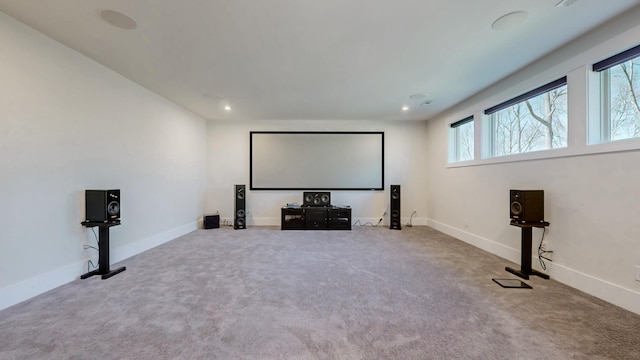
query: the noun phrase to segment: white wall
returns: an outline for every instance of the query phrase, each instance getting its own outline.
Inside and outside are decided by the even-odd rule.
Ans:
[[[552,278],[640,314],[640,282],[635,281],[635,266],[640,264],[640,226],[637,218],[640,213],[639,189],[640,179],[640,150],[629,150],[629,143],[639,148],[640,142],[625,142],[626,151],[592,153],[597,150],[616,150],[621,144],[610,144],[594,147],[586,145],[586,121],[589,116],[598,116],[597,112],[588,113],[588,87],[598,85],[590,81],[590,64],[638,44],[640,37],[640,7],[636,9],[537,62],[468,100],[427,124],[427,165],[430,172],[427,198],[429,224],[443,231],[517,263],[520,258],[520,233],[518,228],[510,226],[508,213],[509,189],[543,189],[545,193],[545,218],[551,224],[545,237],[554,253],[548,272]],[[556,153],[560,157],[489,164],[479,160],[475,166],[447,167],[448,124],[554,79],[568,74],[570,148]],[[537,229],[533,231],[535,247],[543,233]]]
[[[403,224],[408,223],[412,210],[418,210],[411,222],[416,225],[425,224],[427,211],[425,184],[428,176],[424,162],[426,127],[425,122],[402,122],[326,121],[259,121],[249,122],[209,121],[207,134],[209,143],[208,176],[208,189],[206,198],[205,209],[212,214],[219,210],[222,220],[232,220],[234,209],[234,184],[245,184],[249,187],[249,155],[250,131],[385,131],[385,191],[332,191],[332,204],[352,206],[353,223],[360,219],[360,224],[372,223],[376,224],[385,211],[387,212],[382,224],[389,225],[389,184],[401,184],[401,212]],[[259,225],[280,226],[280,208],[287,203],[302,203],[302,191],[247,191],[248,226]]]
[[[0,161],[0,309],[75,279],[86,271],[86,258],[96,258],[95,253],[81,248],[85,241],[94,242],[93,233],[79,224],[84,220],[84,189],[121,188],[122,225],[111,228],[111,258],[113,263],[195,229],[202,212],[205,188],[206,136],[205,121],[11,18],[0,11]]]

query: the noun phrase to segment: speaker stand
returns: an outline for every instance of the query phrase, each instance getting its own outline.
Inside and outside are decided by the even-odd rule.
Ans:
[[[510,225],[522,228],[521,229],[521,266],[520,270],[509,267],[506,267],[505,270],[517,276],[528,280],[530,275],[538,276],[544,279],[550,279],[549,275],[545,274],[534,269],[533,270],[531,265],[532,253],[532,228],[536,227],[539,228],[543,228],[549,226],[549,222],[531,223],[519,223],[511,221]]]
[[[81,279],[85,279],[95,275],[101,275],[101,279],[107,279],[117,274],[126,270],[126,267],[120,267],[114,270],[110,270],[109,247],[109,227],[120,225],[120,221],[100,222],[95,222],[85,221],[81,223],[84,226],[89,228],[94,227],[99,227],[99,265],[98,269],[91,271],[80,276]]]

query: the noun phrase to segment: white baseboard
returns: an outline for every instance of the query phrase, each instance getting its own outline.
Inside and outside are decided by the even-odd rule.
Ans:
[[[36,296],[77,279],[79,274],[86,273],[86,261],[79,261],[62,267],[7,286],[0,289],[0,310],[4,309]]]
[[[427,225],[437,230],[461,240],[474,246],[491,253],[516,263],[520,262],[520,249],[515,249],[488,239],[484,238],[468,232],[428,218]]]
[[[26,300],[68,283],[79,278],[80,275],[86,273],[87,268],[86,261],[82,260],[61,267],[38,275],[34,277],[0,288],[0,311]],[[118,262],[181,236],[198,229],[198,223],[194,222],[164,232],[116,249],[112,249],[110,256],[112,263]]]
[[[640,293],[578,271],[556,262],[551,262],[546,272],[550,275],[552,279],[610,303],[640,315]],[[427,225],[437,230],[484,250],[513,262],[520,264],[520,250],[511,248],[493,241],[431,219],[427,219]]]
[[[197,230],[199,226],[199,222],[192,222],[164,232],[140,240],[117,248],[112,248],[110,257],[113,264],[163,244],[178,237]]]
[[[578,271],[557,263],[553,262],[548,269],[551,276],[554,280],[575,288],[586,293],[640,315],[640,293]]]

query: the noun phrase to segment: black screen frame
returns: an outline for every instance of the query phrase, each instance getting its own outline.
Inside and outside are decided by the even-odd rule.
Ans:
[[[250,147],[249,151],[250,161],[250,190],[268,191],[279,190],[277,191],[288,190],[336,190],[359,191],[383,191],[385,185],[384,178],[385,160],[384,131],[250,131]],[[293,135],[297,134],[312,135],[373,135],[380,136],[381,144],[380,169],[380,187],[292,187],[288,186],[276,187],[263,187],[254,185],[254,167],[253,150],[254,152],[253,138],[254,134],[284,134]]]

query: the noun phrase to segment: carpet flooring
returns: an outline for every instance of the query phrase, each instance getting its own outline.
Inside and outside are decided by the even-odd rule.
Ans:
[[[356,227],[351,231],[282,231],[274,227],[253,227],[245,230],[222,229],[198,230],[110,267],[127,266],[127,270],[105,281],[97,277],[77,280],[0,312],[0,359],[394,359],[640,359],[640,316],[558,283],[534,277],[526,281],[533,289],[511,289],[499,287],[491,278],[516,278],[503,267],[516,265],[427,227],[405,227],[401,232],[380,227]]]

